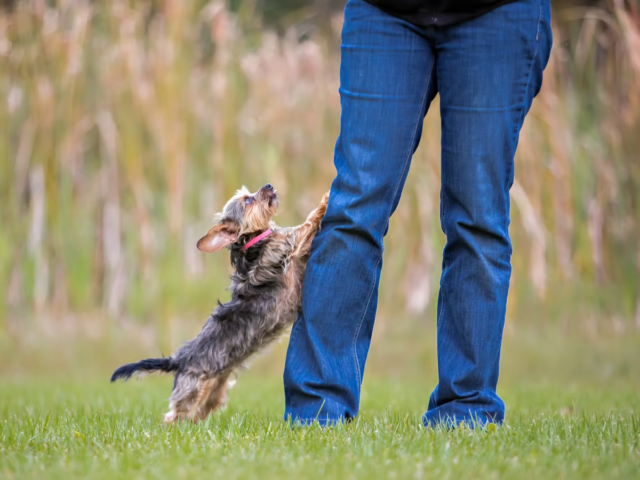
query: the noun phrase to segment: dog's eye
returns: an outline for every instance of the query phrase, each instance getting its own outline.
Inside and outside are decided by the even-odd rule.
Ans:
[[[247,206],[252,204],[254,200],[252,197],[247,197],[245,200],[245,205],[247,205]]]

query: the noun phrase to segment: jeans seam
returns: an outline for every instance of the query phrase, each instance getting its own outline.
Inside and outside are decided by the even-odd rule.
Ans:
[[[374,279],[371,285],[368,296],[366,304],[358,324],[353,340],[353,345],[352,347],[353,351],[354,363],[356,368],[358,387],[360,387],[362,383],[362,375],[360,369],[359,362],[357,356],[357,339],[365,316],[368,310],[371,299],[376,282],[375,273],[382,258],[382,254],[381,253],[374,267]]]
[[[539,32],[542,19],[542,5],[541,0],[538,0],[539,14],[536,33],[536,43],[539,39]]]
[[[396,196],[409,162],[413,154],[413,147],[415,140],[421,115],[424,116],[424,111],[427,97],[430,88],[435,61],[434,60],[427,76],[427,82],[423,96],[413,129],[410,147],[404,162],[403,168],[399,177],[392,196],[391,206],[387,216],[385,231],[388,226],[389,220],[393,206],[393,200]],[[359,389],[362,384],[362,376],[357,355],[357,339],[359,335],[364,318],[368,310],[371,299],[376,282],[376,271],[382,259],[382,253],[381,253],[374,267],[374,277],[365,306],[354,335],[352,345],[353,354],[357,377],[358,385]]]
[[[512,104],[514,105],[509,105],[505,107],[489,108],[476,108],[472,107],[452,106],[442,106],[440,110],[451,110],[471,112],[500,112],[517,109],[521,104]]]
[[[444,290],[442,286],[442,281],[441,279],[439,292],[440,296],[440,307],[437,315],[436,322],[436,329],[439,329],[444,308],[444,301],[445,299]],[[441,185],[441,191],[440,200],[441,206],[440,211],[441,217],[440,219],[443,231],[444,232],[445,225],[444,221],[446,213],[445,200],[446,196],[443,191],[443,187]],[[446,269],[447,265],[446,258],[446,253],[443,248],[443,263],[442,268],[443,274]]]
[[[535,63],[538,54],[539,46],[538,37],[541,20],[542,10],[541,4],[541,0],[538,0],[538,3],[540,11],[539,17],[537,25],[536,38],[536,43],[534,52],[527,78],[527,82],[524,93],[523,97],[520,103],[521,107],[520,117],[518,121],[515,126],[513,134],[514,136],[514,140],[523,124],[526,112],[526,106],[525,104],[530,86],[531,82],[531,77]],[[509,177],[510,178],[514,177],[513,172]],[[510,168],[513,169],[513,165],[511,163]],[[515,149],[514,154],[515,156]]]

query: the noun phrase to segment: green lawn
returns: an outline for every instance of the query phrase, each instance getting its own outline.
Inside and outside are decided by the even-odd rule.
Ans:
[[[640,414],[638,388],[632,381],[600,388],[595,384],[570,385],[509,381],[501,393],[509,406],[507,423],[501,429],[478,432],[463,428],[452,431],[423,429],[419,418],[426,404],[429,385],[406,380],[399,382],[375,377],[365,383],[361,416],[352,424],[324,430],[319,428],[291,429],[281,421],[283,398],[280,379],[273,374],[244,373],[232,393],[229,409],[199,425],[183,424],[170,429],[160,423],[172,381],[168,378],[150,378],[113,386],[99,377],[89,381],[5,380],[0,387],[0,476],[7,478],[106,478],[110,479],[157,478],[294,478],[464,478],[640,478]]]

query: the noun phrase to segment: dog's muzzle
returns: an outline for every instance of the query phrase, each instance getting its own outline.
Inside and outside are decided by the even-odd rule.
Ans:
[[[267,200],[270,206],[277,203],[278,198],[277,197],[277,192],[271,184],[265,184],[260,190],[260,195],[266,200]]]

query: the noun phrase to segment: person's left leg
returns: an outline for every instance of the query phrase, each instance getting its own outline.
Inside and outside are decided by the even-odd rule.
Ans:
[[[443,255],[443,268],[438,305],[437,337],[439,383],[432,395],[423,420],[426,426],[441,423],[502,423],[504,416],[504,404],[496,393],[502,336],[511,270],[511,244],[509,236],[510,211],[509,190],[513,182],[514,169],[513,162],[520,129],[534,97],[539,91],[552,42],[549,0],[518,0],[470,21],[454,26],[436,29],[437,75],[441,101],[442,147],[441,224],[447,240]]]

